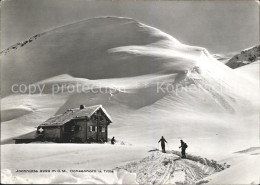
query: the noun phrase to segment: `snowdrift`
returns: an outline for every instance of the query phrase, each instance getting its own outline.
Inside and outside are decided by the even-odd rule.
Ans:
[[[189,160],[187,159],[181,159],[179,155],[175,155],[176,151],[167,151],[167,153],[163,153],[156,151],[152,151],[149,156],[139,161],[130,162],[124,166],[119,167],[116,169],[124,169],[132,173],[136,173],[137,175],[136,181],[140,184],[193,184],[197,181],[215,173],[219,170],[218,166],[220,166],[224,169],[221,165],[216,163],[216,161],[211,161],[205,158],[205,159],[201,158],[201,159],[197,158],[194,156],[189,156]]]

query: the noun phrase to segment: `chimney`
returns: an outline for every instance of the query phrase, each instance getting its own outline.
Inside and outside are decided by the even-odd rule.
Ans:
[[[84,105],[80,105],[80,109],[84,109],[86,107]]]

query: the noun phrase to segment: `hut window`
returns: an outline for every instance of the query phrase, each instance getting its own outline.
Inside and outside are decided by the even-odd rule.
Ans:
[[[97,132],[97,127],[95,126],[90,126],[90,131],[93,132]]]
[[[103,126],[99,126],[99,131],[101,132],[105,132],[105,127]]]

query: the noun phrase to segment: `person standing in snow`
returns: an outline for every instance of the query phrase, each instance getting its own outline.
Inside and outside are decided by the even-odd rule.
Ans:
[[[114,145],[116,141],[114,137],[111,139],[111,144],[113,144]]]
[[[164,139],[163,135],[160,140],[159,139],[158,143],[161,142],[161,146],[163,154],[164,153],[166,153],[165,148],[165,141],[166,143],[168,142]]]
[[[178,148],[182,148],[181,149],[182,158],[186,158],[186,150],[188,146],[183,140],[180,140],[181,144],[182,145]]]

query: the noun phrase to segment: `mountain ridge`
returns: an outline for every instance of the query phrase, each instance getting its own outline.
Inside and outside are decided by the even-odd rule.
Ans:
[[[260,60],[260,45],[257,45],[243,50],[239,53],[235,55],[230,59],[226,62],[226,65],[233,69],[250,64],[258,60]]]

